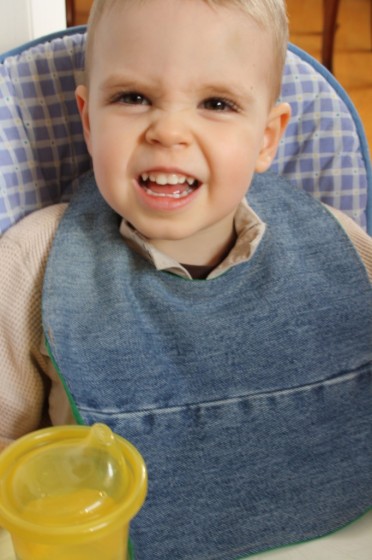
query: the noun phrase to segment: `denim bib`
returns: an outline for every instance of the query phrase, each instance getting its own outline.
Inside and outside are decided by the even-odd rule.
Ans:
[[[249,203],[267,224],[267,229],[254,257],[213,280],[186,280],[166,272],[157,272],[149,262],[127,247],[119,232],[120,218],[104,202],[91,175],[86,176],[63,218],[48,261],[43,294],[43,318],[44,330],[51,352],[81,422],[103,422],[135,444],[147,462],[150,494],[130,528],[138,560],[233,560],[244,555],[325,535],[353,520],[372,505],[372,291],[364,267],[344,231],[323,206],[278,177],[268,174],[255,177],[249,192]]]

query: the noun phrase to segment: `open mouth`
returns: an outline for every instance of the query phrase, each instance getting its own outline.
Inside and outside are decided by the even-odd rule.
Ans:
[[[201,184],[198,180],[192,177],[176,173],[144,173],[140,175],[138,182],[145,192],[151,196],[158,197],[166,197],[178,199],[186,197],[196,190]]]

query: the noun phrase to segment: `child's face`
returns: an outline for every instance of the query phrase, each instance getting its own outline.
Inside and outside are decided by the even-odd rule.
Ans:
[[[95,37],[88,86],[77,88],[77,99],[82,116],[87,144],[92,157],[96,180],[107,203],[157,246],[178,258],[177,248],[185,244],[194,251],[195,263],[202,264],[197,257],[201,243],[210,244],[212,253],[231,240],[235,210],[246,193],[254,171],[264,171],[269,167],[288,116],[286,104],[272,108],[270,73],[272,66],[271,39],[237,8],[212,8],[200,0],[152,0],[140,3],[128,2],[109,11],[98,25]]]

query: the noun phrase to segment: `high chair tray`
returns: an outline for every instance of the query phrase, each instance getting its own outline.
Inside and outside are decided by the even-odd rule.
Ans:
[[[371,560],[372,542],[372,510],[358,520],[339,531],[331,535],[303,544],[286,547],[272,551],[255,555],[249,557],[249,560],[358,560]],[[0,556],[1,560],[16,560],[8,533],[3,529],[0,528]]]

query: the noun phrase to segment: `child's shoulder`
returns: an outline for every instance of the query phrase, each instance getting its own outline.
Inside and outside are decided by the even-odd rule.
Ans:
[[[49,206],[33,212],[25,217],[6,231],[1,238],[1,243],[7,242],[23,247],[27,250],[27,247],[33,245],[36,239],[42,239],[54,234],[59,224],[60,220],[68,205],[65,203],[61,203]]]
[[[354,246],[365,266],[369,277],[372,283],[372,238],[348,216],[343,212],[328,205],[324,205],[332,215],[333,215],[345,232]]]
[[[0,258],[3,265],[8,261],[21,259],[26,262],[35,264],[44,259],[47,255],[50,249],[51,244],[60,221],[67,207],[65,203],[52,205],[33,212],[7,230],[0,239]]]

